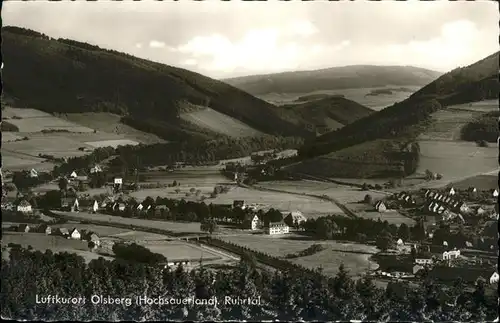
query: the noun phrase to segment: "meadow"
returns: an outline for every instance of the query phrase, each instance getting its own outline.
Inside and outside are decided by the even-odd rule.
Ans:
[[[156,242],[146,242],[142,244],[153,252],[162,254],[166,257],[168,261],[180,260],[184,259],[188,259],[195,263],[201,259],[212,260],[217,260],[221,258],[219,254],[212,252],[209,250],[193,245],[187,243],[170,241],[168,242]]]
[[[88,112],[86,113],[73,113],[62,115],[60,117],[75,123],[96,129],[98,133],[103,132],[117,135],[117,137],[147,144],[161,143],[166,141],[150,133],[143,132],[124,124],[120,122],[121,116],[115,114],[104,112]]]
[[[499,185],[498,184],[498,171],[493,174],[489,175],[481,175],[475,176],[453,183],[453,187],[457,189],[467,189],[471,187],[475,187],[479,190],[484,190],[497,189]]]
[[[262,191],[240,187],[234,187],[227,193],[221,194],[214,198],[206,198],[205,203],[224,204],[232,204],[234,200],[244,200],[246,204],[256,204],[259,209],[266,210],[272,208],[276,209],[282,212],[301,211],[305,216],[314,218],[324,215],[339,214],[343,214],[342,210],[332,203],[328,201],[321,200],[317,198],[277,192]]]
[[[410,226],[415,225],[415,220],[402,215],[395,210],[389,210],[385,212],[381,213],[374,211],[357,212],[356,215],[362,218],[366,219],[386,221],[390,224],[393,224],[398,226],[404,223]]]
[[[334,241],[318,241],[308,240],[296,235],[292,234],[281,236],[273,236],[261,234],[243,234],[239,235],[221,236],[220,239],[259,251],[264,252],[276,257],[284,257],[288,254],[294,254],[304,250],[314,244],[323,244],[328,248],[313,255],[291,259],[289,261],[306,266],[311,269],[321,267],[324,273],[330,275],[335,275],[341,262],[354,275],[360,275],[370,269],[374,269],[377,265],[369,260],[370,255],[377,253],[377,248],[365,245],[352,243],[345,243]]]
[[[201,110],[181,114],[180,118],[184,120],[200,127],[206,129],[226,135],[234,137],[249,137],[262,135],[262,132],[254,129],[242,122],[238,120],[226,115],[209,108],[205,108]]]
[[[448,141],[420,141],[421,156],[419,166],[417,170],[418,173],[424,173],[426,169],[439,173],[443,175],[442,183],[447,183],[457,181],[484,173],[491,172],[498,169],[498,147],[479,147],[474,143],[470,142]]]
[[[20,133],[27,132],[37,132],[55,130],[60,130],[70,132],[92,132],[95,130],[72,122],[67,121],[44,112],[34,109],[9,108],[9,107],[2,111],[3,117],[9,118],[9,123],[10,123],[18,127]]]

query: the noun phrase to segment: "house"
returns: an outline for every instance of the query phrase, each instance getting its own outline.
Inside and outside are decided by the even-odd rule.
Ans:
[[[412,272],[414,275],[421,270],[425,268],[424,267],[420,265],[416,264],[418,265],[414,265],[412,269]]]
[[[75,212],[79,210],[79,202],[77,198],[75,197],[65,197],[61,198],[61,209],[64,210],[68,211]]]
[[[498,189],[495,189],[492,194],[492,195],[494,198],[498,197]]]
[[[23,199],[25,198],[18,200],[16,204],[15,205],[15,211],[27,214],[25,213],[30,213],[33,211],[32,208],[31,204],[25,199]]]
[[[71,238],[72,239],[78,240],[81,239],[81,235],[79,231],[75,228],[73,228],[69,234],[69,235]]]
[[[124,211],[126,207],[125,203],[120,203],[122,202],[118,203],[116,201],[113,205],[112,209],[115,211]]]
[[[251,230],[255,230],[259,229],[262,225],[262,223],[258,216],[256,215],[254,215],[254,216],[250,222],[250,228]]]
[[[80,181],[82,181],[83,182],[88,180],[88,176],[84,175],[80,175],[76,177],[75,180]]]
[[[136,211],[141,211],[143,208],[143,206],[141,202],[140,204],[138,204],[136,208],[138,210]]]
[[[270,222],[268,228],[268,233],[269,235],[284,234],[289,233],[289,227],[283,222]]]
[[[20,224],[17,229],[18,232],[28,232],[30,231],[30,227],[26,224]]]
[[[49,235],[53,232],[52,231],[51,227],[46,224],[42,224],[38,226],[36,231],[40,233],[46,233],[44,234]]]
[[[97,201],[95,200],[83,200],[79,201],[79,209],[82,210],[94,213],[96,213],[99,208],[99,205]]]
[[[101,208],[105,208],[110,204],[114,203],[114,199],[110,197],[106,197],[101,204]]]
[[[458,211],[462,213],[466,213],[470,212],[470,208],[468,206],[465,202],[459,202],[456,208]]]
[[[74,178],[73,179],[78,177],[77,173],[75,172],[77,171],[73,171],[70,175],[70,178]]]
[[[404,245],[404,243],[402,239],[398,239],[397,241],[397,245],[400,246]]]
[[[465,242],[466,246],[466,247],[471,248],[473,247],[473,244],[471,242],[467,241]]]
[[[290,213],[284,218],[284,222],[289,226],[296,226],[303,222],[304,222],[307,220],[302,213],[303,212],[298,211],[294,211]]]
[[[233,203],[233,208],[236,208],[245,209],[245,205],[244,200],[234,200]]]
[[[490,284],[494,284],[499,282],[499,274],[496,272],[494,272],[490,278]]]
[[[100,246],[100,239],[98,235],[96,233],[92,232],[85,232],[87,233],[81,235],[82,240],[89,241],[90,243],[90,241],[94,242],[95,246]]]
[[[99,173],[97,172],[102,172],[102,168],[98,165],[93,166],[95,167],[90,168],[90,174]]]
[[[114,185],[122,185],[123,183],[123,179],[121,178],[114,178]]]
[[[481,215],[485,214],[486,210],[481,207],[480,207],[476,209],[476,215]]]
[[[387,208],[383,201],[378,201],[375,205],[375,209],[379,212],[381,213],[387,211]]]
[[[453,187],[452,187],[448,190],[448,194],[451,195],[455,195],[456,193]]]
[[[35,169],[31,169],[29,173],[29,176],[30,178],[34,178],[38,177],[38,174],[36,170]]]
[[[65,237],[69,236],[69,230],[66,228],[58,228],[56,232],[56,234],[60,235],[61,236]]]
[[[426,266],[424,265],[429,265],[433,264],[433,260],[431,256],[429,255],[417,255],[415,259],[415,263],[419,265]]]
[[[445,260],[457,259],[460,255],[460,250],[454,250],[450,251],[444,251],[442,255],[442,259]]]

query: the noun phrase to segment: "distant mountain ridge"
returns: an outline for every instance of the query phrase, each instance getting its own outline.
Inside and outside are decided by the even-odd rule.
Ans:
[[[143,129],[155,129],[167,136],[171,135],[179,139],[185,136],[207,135],[206,131],[184,121],[178,116],[193,105],[205,106],[236,119],[266,134],[289,136],[308,136],[308,132],[290,122],[283,120],[277,115],[273,105],[227,84],[187,70],[149,61],[111,50],[102,49],[97,46],[66,39],[55,39],[34,31],[17,27],[2,27],[2,48],[5,65],[3,72],[3,82],[5,93],[12,97],[18,107],[28,107],[42,110],[50,113],[55,112],[65,113],[101,111],[112,112],[123,116],[129,125],[137,125]]]
[[[335,131],[329,132],[306,143],[299,151],[300,159],[306,159],[324,155],[366,142],[381,139],[410,140],[418,135],[422,125],[429,121],[430,114],[448,105],[465,103],[498,98],[500,87],[498,79],[499,73],[499,51],[477,62],[466,67],[456,69],[443,75],[434,81],[425,86],[405,100],[388,107],[381,111],[371,114]]]
[[[225,79],[223,81],[254,95],[263,95],[271,93],[306,93],[324,90],[334,90],[352,88],[366,88],[383,87],[389,85],[397,86],[424,85],[429,83],[439,77],[442,73],[426,69],[409,66],[386,66],[364,65],[350,65],[352,66],[335,67],[324,69],[309,71],[286,72],[273,74],[247,76]]]

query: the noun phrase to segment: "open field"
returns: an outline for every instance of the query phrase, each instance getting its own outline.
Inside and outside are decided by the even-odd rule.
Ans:
[[[376,212],[378,211],[360,212],[356,213],[357,216],[367,219],[386,221],[390,224],[394,224],[399,226],[400,224],[404,223],[410,226],[415,225],[415,220],[407,217],[400,214],[395,210],[389,210],[383,213]]]
[[[96,112],[94,113],[90,112],[88,113],[74,113],[63,115],[60,117],[75,123],[96,129],[100,132],[104,132],[118,135],[122,138],[140,142],[147,144],[166,142],[157,136],[152,134],[140,131],[120,122],[121,117],[115,114],[103,112]]]
[[[88,262],[94,259],[97,259],[102,256],[96,253],[90,252],[87,245],[87,242],[79,240],[66,239],[58,236],[49,236],[42,233],[27,233],[7,232],[3,232],[2,239],[2,245],[7,245],[10,243],[14,243],[19,244],[26,248],[30,245],[36,250],[39,250],[43,252],[48,249],[52,250],[54,252],[64,252],[75,253],[84,258]]]
[[[460,130],[461,132],[462,127],[485,112],[451,109],[446,109],[440,110],[432,114],[432,123],[426,131],[419,136],[419,139],[424,140],[452,140],[459,141],[461,137]]]
[[[487,175],[481,175],[475,176],[453,183],[452,186],[457,189],[467,189],[470,187],[474,187],[480,190],[498,189],[498,172],[497,174]]]
[[[206,249],[192,245],[187,243],[179,242],[151,242],[142,244],[153,252],[162,254],[166,257],[168,261],[178,260],[185,259],[189,259],[194,262],[198,262],[200,259],[207,258],[213,259],[221,257],[217,254],[212,252]]]
[[[8,169],[17,170],[33,168],[40,170],[52,169],[54,164],[40,165],[44,159],[38,158],[40,154],[52,155],[56,158],[81,156],[87,154],[97,147],[125,145],[137,145],[135,137],[125,137],[120,133],[94,131],[93,129],[80,126],[63,118],[57,117],[35,109],[22,109],[6,108],[4,116],[9,117],[9,121],[20,127],[20,132],[6,132],[2,139],[3,147],[3,167]],[[43,133],[43,129],[61,129],[67,131]],[[144,135],[141,139],[149,139],[140,142],[149,143],[152,139]],[[14,141],[27,136],[28,140]],[[82,151],[78,149],[86,147],[87,151]],[[14,115],[23,119],[13,119]]]
[[[303,265],[310,268],[315,268],[322,267],[325,274],[334,275],[337,273],[339,265],[343,262],[346,268],[354,275],[359,275],[376,266],[376,264],[369,261],[370,254],[351,253],[348,251],[360,252],[364,252],[373,254],[377,252],[377,248],[370,246],[360,244],[348,243],[344,243],[333,241],[325,241],[301,240],[301,237],[293,234],[289,234],[284,236],[271,236],[262,234],[242,235],[221,236],[220,238],[224,240],[278,257],[283,257],[289,254],[297,253],[304,250],[314,244],[319,243],[329,247],[328,248],[316,254],[309,256],[291,259],[291,262]]]
[[[292,194],[254,190],[241,187],[234,187],[227,193],[221,194],[215,198],[208,198],[204,201],[207,203],[222,204],[232,204],[234,200],[243,200],[248,204],[256,204],[259,209],[267,210],[268,209],[273,208],[283,212],[300,211],[307,217],[316,217],[324,215],[339,214],[343,214],[342,210],[332,203],[328,201],[324,201],[316,198]]]
[[[101,221],[109,223],[118,223],[124,225],[130,225],[161,229],[181,233],[201,233],[200,227],[200,223],[186,223],[162,221],[149,220],[130,218],[126,218],[104,214],[94,214],[82,212],[75,213],[56,211],[51,211],[54,213],[60,215],[67,216],[74,219],[93,221]]]
[[[138,145],[138,142],[126,139],[121,139],[117,140],[106,140],[89,142],[85,142],[85,144],[98,148],[103,147],[111,147],[115,148],[119,146],[132,145]]]
[[[242,122],[238,120],[214,110],[209,108],[205,108],[201,110],[181,114],[179,118],[203,128],[208,129],[212,131],[235,137],[250,137],[263,135],[260,131],[254,129]]]
[[[324,91],[317,91],[309,93],[275,93],[263,95],[256,95],[260,98],[272,103],[280,105],[294,103],[295,100],[302,96],[318,94],[343,95],[348,99],[368,107],[374,110],[378,111],[397,102],[401,102],[408,97],[414,92],[418,90],[421,86],[403,86],[412,90],[413,92],[393,91],[392,94],[382,94],[374,96],[367,96],[372,90],[392,88],[399,88],[402,86],[395,86],[387,85],[389,86],[378,88],[361,88]]]
[[[421,156],[419,166],[417,170],[418,173],[424,173],[426,169],[439,173],[443,175],[443,183],[451,182],[498,169],[498,147],[479,147],[474,143],[470,142],[438,141],[420,141]]]
[[[65,224],[59,224],[51,225],[52,229],[62,228],[66,228],[70,230],[74,228],[81,232],[83,230],[90,231],[94,232],[102,238],[121,234],[131,232],[129,229],[116,228],[108,226],[102,226],[90,224],[72,223],[67,223]]]
[[[373,198],[375,200],[385,197],[387,195],[380,192],[362,191],[358,188],[330,183],[316,181],[303,180],[299,181],[274,181],[257,183],[257,186],[265,188],[278,189],[293,192],[320,195],[326,195],[334,198],[340,202],[345,204],[352,203],[356,203],[363,200],[366,194],[370,194]]]
[[[40,132],[43,130],[62,130],[70,132],[93,132],[93,129],[79,125],[38,110],[32,109],[9,108],[9,107],[2,111],[4,117],[9,117],[9,122],[18,127],[20,133],[25,132]]]
[[[16,132],[11,132],[3,131],[2,134],[1,139],[2,143],[10,142],[22,139],[24,137],[20,135],[15,133]]]
[[[47,162],[43,159],[29,155],[27,155],[13,151],[9,151],[6,144],[2,144],[2,168],[7,169],[11,171],[28,170],[34,168],[40,171],[45,171],[53,169],[54,165],[53,163]]]

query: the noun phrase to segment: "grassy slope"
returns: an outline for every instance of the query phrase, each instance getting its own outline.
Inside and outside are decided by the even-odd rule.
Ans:
[[[5,67],[3,71],[5,91],[16,100],[20,107],[32,107],[48,112],[62,112],[67,113],[78,112],[107,111],[143,120],[162,120],[164,127],[172,126],[183,129],[185,125],[179,123],[178,116],[183,110],[183,106],[192,104],[206,106],[239,120],[264,133],[288,135],[306,135],[303,130],[278,117],[272,105],[234,87],[190,71],[144,60],[114,51],[104,50],[92,45],[65,40],[56,40],[32,31],[11,27],[3,27],[2,32]]]
[[[438,72],[414,67],[404,66],[381,66],[356,65],[352,66],[338,67],[312,71],[287,72],[276,74],[248,76],[223,80],[224,81],[255,95],[261,95],[271,93],[307,93],[322,90],[331,90],[351,88],[359,88],[382,87],[388,85],[404,86],[407,85],[424,85],[429,83],[441,74]]]
[[[311,142],[306,143],[299,151],[300,157],[306,160],[302,163],[312,169],[317,169],[317,164],[311,162],[318,159],[307,160],[306,159],[338,152],[349,147],[357,147],[365,142],[369,145],[378,139],[403,140],[412,140],[424,129],[429,120],[429,114],[445,106],[455,104],[498,98],[498,65],[499,53],[496,53],[470,66],[452,71],[444,75],[415,93],[406,100],[354,122],[341,129],[326,134]],[[369,152],[377,155],[376,145],[371,145],[373,149]],[[332,164],[328,166],[334,169],[336,165]],[[365,171],[359,170],[360,175]],[[358,152],[362,155],[362,149]]]

